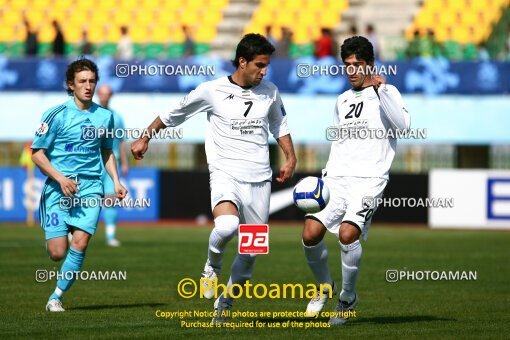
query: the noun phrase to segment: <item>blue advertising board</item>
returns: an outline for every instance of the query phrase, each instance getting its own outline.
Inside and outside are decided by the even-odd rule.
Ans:
[[[21,167],[4,167],[0,169],[0,222],[7,221],[25,221],[27,214],[27,208],[31,204],[35,212],[35,220],[39,219],[38,213],[40,197],[46,178],[37,168],[35,172],[35,176],[31,189],[27,176],[27,171]],[[153,221],[159,219],[159,170],[154,168],[132,168],[126,177],[121,179],[121,181],[128,191],[128,196],[125,198],[134,204],[119,207],[118,217],[120,221],[126,220],[133,221]]]

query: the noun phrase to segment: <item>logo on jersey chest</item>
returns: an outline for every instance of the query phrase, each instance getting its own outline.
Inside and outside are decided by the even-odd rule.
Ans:
[[[230,134],[234,136],[253,135],[260,135],[263,133],[264,119],[255,118],[253,119],[230,119]]]

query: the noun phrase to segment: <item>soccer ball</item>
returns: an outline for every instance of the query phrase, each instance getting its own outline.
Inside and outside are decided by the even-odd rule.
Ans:
[[[328,188],[322,179],[310,176],[300,180],[294,188],[293,195],[294,204],[299,208],[307,213],[315,213],[320,211],[325,208],[329,201],[330,193]]]

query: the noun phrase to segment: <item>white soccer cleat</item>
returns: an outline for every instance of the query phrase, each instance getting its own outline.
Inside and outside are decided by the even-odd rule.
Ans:
[[[61,301],[57,299],[53,299],[49,300],[46,306],[46,310],[50,312],[64,312],[65,310],[62,305]]]
[[[106,243],[107,243],[108,246],[113,247],[119,247],[121,244],[119,240],[115,238],[111,238],[113,239],[108,239]]]
[[[201,275],[201,281],[200,279],[201,288],[203,295],[206,299],[211,299],[214,297],[216,289],[217,277],[218,279],[217,274],[215,270],[207,263],[206,263],[204,267],[204,271]]]
[[[347,303],[343,301],[338,300],[338,302],[334,312],[338,315],[330,318],[329,323],[332,326],[340,325],[345,324],[350,317],[355,315],[354,309],[357,305],[359,301],[357,294],[356,294],[354,299],[351,303]],[[353,313],[354,311],[354,315],[350,315]]]
[[[216,300],[214,304],[214,309],[215,315],[212,320],[213,325],[219,324],[221,325],[226,322],[232,319],[232,305],[229,303],[225,301],[221,301],[221,296],[216,299]]]
[[[329,289],[325,288],[321,293],[317,288],[317,293],[315,297],[311,299],[307,306],[306,312],[306,316],[309,317],[314,317],[319,313],[320,313],[328,300],[330,299],[329,294]],[[333,296],[337,294],[337,290],[336,286],[333,281]]]

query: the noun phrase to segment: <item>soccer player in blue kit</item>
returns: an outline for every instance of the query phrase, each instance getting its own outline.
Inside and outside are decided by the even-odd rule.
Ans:
[[[57,279],[57,286],[47,303],[46,310],[52,312],[64,312],[61,301],[64,293],[69,290],[82,266],[86,249],[91,237],[95,234],[102,206],[98,203],[104,195],[101,177],[102,173],[101,161],[114,183],[114,190],[119,199],[124,198],[128,191],[119,183],[115,157],[112,151],[113,138],[108,138],[111,134],[98,135],[97,131],[101,129],[113,130],[114,120],[111,112],[92,102],[96,84],[99,79],[97,65],[88,59],[80,59],[68,65],[66,73],[67,92],[72,98],[63,104],[52,108],[44,113],[32,145],[32,160],[48,177],[42,191],[40,203],[40,215],[41,225],[45,233],[46,247],[50,258],[55,261],[65,259]],[[73,233],[72,239],[68,245],[68,231]]]

